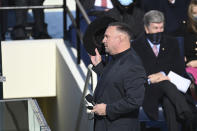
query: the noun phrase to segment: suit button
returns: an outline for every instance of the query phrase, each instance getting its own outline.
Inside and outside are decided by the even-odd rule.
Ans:
[[[197,40],[196,43],[197,45]]]
[[[181,22],[184,24],[187,22],[184,20]]]
[[[197,48],[195,48],[195,51],[197,51]]]

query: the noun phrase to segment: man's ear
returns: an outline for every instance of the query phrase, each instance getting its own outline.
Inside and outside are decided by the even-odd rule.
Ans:
[[[144,26],[145,31],[148,35],[149,31],[147,26]]]
[[[118,34],[118,43],[121,43],[123,41],[124,37],[121,33],[119,36]]]

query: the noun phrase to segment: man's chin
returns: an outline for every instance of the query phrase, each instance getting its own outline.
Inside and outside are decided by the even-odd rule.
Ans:
[[[106,47],[105,49],[105,53],[109,53],[109,51]]]

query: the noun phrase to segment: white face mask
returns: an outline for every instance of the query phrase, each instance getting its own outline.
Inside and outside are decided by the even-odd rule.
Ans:
[[[193,15],[195,14],[192,15],[194,19],[195,20],[197,21],[197,15]]]
[[[117,0],[119,1],[121,5],[126,6],[131,5],[129,4],[133,3],[133,0]]]

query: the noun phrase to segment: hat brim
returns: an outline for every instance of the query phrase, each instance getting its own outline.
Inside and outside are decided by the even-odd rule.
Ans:
[[[105,17],[101,17],[96,19],[90,24],[88,26],[84,35],[83,40],[84,46],[86,50],[88,53],[89,54],[94,56],[95,54],[96,56],[95,49],[96,48],[97,48],[100,54],[105,54],[105,51],[104,46],[102,42],[102,40],[104,36],[105,31],[109,24],[113,22],[116,22],[116,20],[110,17],[104,16]]]

